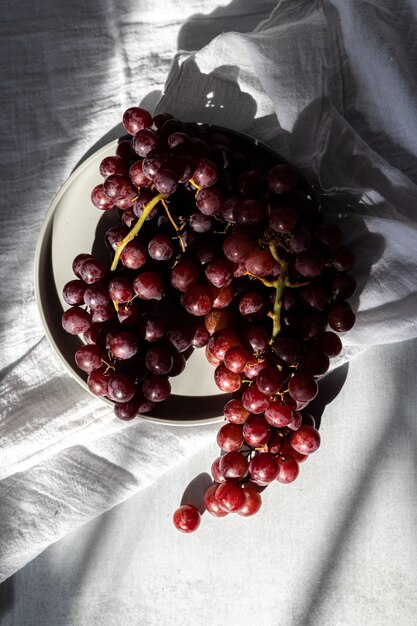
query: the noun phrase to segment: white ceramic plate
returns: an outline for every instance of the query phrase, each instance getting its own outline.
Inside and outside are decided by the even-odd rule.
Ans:
[[[86,391],[90,393],[82,372],[75,366],[74,353],[81,344],[81,340],[64,332],[61,325],[61,315],[68,307],[62,297],[63,286],[75,277],[71,270],[73,258],[81,252],[91,253],[94,241],[104,243],[104,232],[116,222],[112,212],[103,212],[95,208],[90,201],[91,189],[103,180],[99,173],[100,162],[105,157],[116,153],[117,141],[113,141],[99,150],[78,166],[65,183],[55,198],[47,213],[38,241],[35,258],[35,289],[38,306],[47,337],[67,370]],[[157,409],[158,417],[143,415],[145,419],[160,423],[182,425],[205,424],[222,420],[225,394],[220,393],[213,380],[213,368],[206,362],[203,349],[195,351],[188,360],[186,370],[179,376],[170,379],[172,386],[172,396]],[[98,237],[96,231],[102,231],[103,235]]]

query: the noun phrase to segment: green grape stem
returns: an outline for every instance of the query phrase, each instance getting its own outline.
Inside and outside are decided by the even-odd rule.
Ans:
[[[151,199],[149,203],[144,207],[142,214],[135,225],[118,245],[110,270],[112,271],[116,270],[121,254],[126,245],[131,241],[132,241],[143,225],[146,219],[158,202],[165,198],[165,195],[159,192],[155,197]]]

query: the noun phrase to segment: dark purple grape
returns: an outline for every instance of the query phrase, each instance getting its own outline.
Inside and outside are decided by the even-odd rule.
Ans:
[[[318,251],[308,250],[310,251],[303,252],[296,256],[295,263],[295,267],[298,272],[303,276],[308,278],[312,278],[317,276],[321,274],[325,266],[325,262],[323,257]]]
[[[201,348],[206,346],[209,340],[210,335],[203,323],[196,323],[193,328],[193,333],[191,341],[192,348]]]
[[[249,292],[242,297],[239,302],[239,311],[242,316],[250,316],[264,313],[267,308],[267,303],[264,297],[260,294],[256,292]]]
[[[140,337],[151,343],[158,341],[164,337],[166,329],[164,321],[160,318],[156,316],[150,316],[143,320],[142,320],[139,326],[139,331]]]
[[[243,328],[242,333],[242,338],[245,343],[249,346],[254,353],[263,352],[268,349],[269,345],[269,337],[267,332],[260,326],[252,324]]]
[[[276,265],[276,262],[268,249],[262,249],[255,247],[246,259],[245,262],[245,266],[247,271],[257,276],[262,277],[266,276],[271,273]]]
[[[169,146],[174,153],[181,153],[186,152],[190,145],[190,136],[186,132],[180,131],[176,131],[171,133],[171,134],[167,136],[167,142]]]
[[[198,208],[203,215],[210,216],[214,215],[220,212],[222,209],[224,201],[223,196],[220,190],[216,187],[211,187],[206,189],[202,189],[198,192],[196,202]]]
[[[172,119],[174,119],[172,115],[168,113],[161,113],[154,116],[152,124],[152,128],[155,130],[160,130],[167,120]]]
[[[263,413],[269,406],[269,402],[268,397],[263,394],[254,384],[245,390],[242,396],[242,401],[244,408],[248,410],[250,413],[257,414]]]
[[[314,344],[317,348],[323,351],[328,357],[333,358],[337,356],[341,353],[342,349],[342,343],[339,337],[334,332],[330,331],[326,331],[315,339]]]
[[[275,166],[268,172],[267,179],[267,183],[268,189],[274,193],[281,194],[289,191],[295,187],[297,180],[297,173],[293,168],[285,164],[280,164]]]
[[[200,233],[205,233],[210,231],[212,227],[212,221],[210,217],[199,212],[191,214],[189,218],[189,225],[195,232]]]
[[[173,365],[173,358],[172,354],[168,348],[163,346],[156,346],[149,349],[146,355],[146,359],[145,360],[147,369],[152,373],[161,375],[168,374],[171,369]]]
[[[240,201],[235,205],[233,215],[235,221],[239,224],[249,226],[254,226],[261,223],[266,213],[266,206],[263,201],[251,199],[245,199]]]
[[[330,362],[328,356],[317,348],[312,347],[306,350],[302,355],[299,361],[298,371],[308,373],[316,377],[325,375],[324,374],[328,371]]]
[[[176,174],[170,170],[163,168],[156,173],[153,180],[155,187],[157,191],[163,194],[168,196],[173,194],[176,190],[178,186]]]
[[[198,280],[200,272],[197,266],[193,262],[185,260],[180,260],[174,267],[171,272],[171,278],[170,276],[171,283],[176,289],[182,292],[186,292]]]
[[[90,257],[83,262],[81,267],[80,274],[81,279],[86,283],[90,285],[100,281],[104,278],[106,270],[105,266],[100,260]]]
[[[165,291],[161,277],[157,273],[150,271],[140,273],[135,279],[133,285],[135,293],[143,300],[159,300],[163,298],[165,294]]]
[[[340,247],[334,252],[330,258],[331,265],[339,272],[346,272],[351,270],[355,263],[355,254],[350,248],[346,247]]]
[[[256,385],[259,390],[263,393],[268,396],[273,395],[278,392],[282,385],[284,381],[284,377],[280,370],[275,367],[266,367],[259,373],[256,379]]]
[[[171,239],[165,235],[161,234],[157,234],[149,241],[148,246],[148,252],[150,257],[155,260],[160,261],[166,261],[170,259],[173,255],[174,249],[173,243]]]
[[[307,285],[303,287],[299,290],[299,295],[301,299],[307,304],[313,308],[317,310],[323,310],[327,306],[329,299],[329,295],[327,290],[323,284],[316,282],[312,282]]]
[[[343,301],[341,302],[336,302],[331,305],[328,316],[328,323],[332,329],[338,332],[345,332],[351,329],[355,322],[356,318],[353,312],[351,307],[348,302]]]
[[[94,187],[91,193],[91,201],[93,205],[97,208],[105,211],[111,209],[114,205],[114,201],[105,194],[103,184],[99,184]]]
[[[128,165],[130,163],[137,158],[132,148],[132,144],[131,139],[125,139],[123,140],[119,140],[116,150],[116,155],[123,159]]]
[[[112,174],[106,178],[103,184],[104,193],[112,200],[116,202],[120,199],[129,196],[133,197],[137,195],[137,190],[134,188],[130,179],[126,174]]]
[[[195,184],[203,188],[210,187],[216,183],[218,176],[218,171],[216,166],[214,162],[204,157],[199,159],[198,158],[192,178]]]
[[[167,163],[167,167],[175,174],[176,180],[180,183],[185,183],[190,179],[195,168],[195,161],[191,156],[187,155],[175,155],[170,158]]]
[[[226,258],[234,263],[239,263],[246,260],[249,256],[256,244],[249,236],[243,233],[237,233],[230,236],[224,241],[223,250]]]
[[[169,157],[167,153],[163,152],[150,152],[147,157],[144,158],[142,162],[142,170],[144,175],[151,181],[153,181],[155,176],[159,170],[165,166]]]
[[[287,244],[290,250],[295,253],[298,254],[305,251],[309,249],[311,242],[311,236],[308,230],[302,227],[301,227],[294,231],[288,240]]]
[[[81,253],[74,258],[72,265],[72,270],[75,275],[79,278],[81,277],[81,269],[83,264],[85,260],[92,258],[93,258],[91,254],[83,253]]]
[[[243,196],[253,198],[257,198],[261,196],[265,193],[266,189],[266,185],[265,180],[262,175],[257,172],[253,170],[249,170],[240,174],[237,178],[236,183],[236,187],[239,193]]]
[[[227,168],[230,163],[231,158],[230,151],[227,146],[218,144],[217,145],[213,145],[209,147],[208,154],[209,159],[213,161],[217,166],[221,170]]]
[[[78,305],[82,305],[84,302],[84,293],[87,287],[87,285],[84,281],[80,280],[72,280],[65,284],[63,291],[63,298],[67,304],[74,306]]]
[[[227,260],[223,258],[224,259],[218,259],[208,264],[205,270],[205,275],[208,281],[217,288],[221,288],[226,286],[230,284],[232,280],[232,276],[230,264]]]
[[[207,243],[203,243],[198,245],[196,249],[196,255],[201,265],[206,265],[212,261],[216,255],[216,250],[211,244]]]
[[[108,156],[103,159],[100,164],[99,169],[101,175],[105,178],[113,174],[126,174],[127,167],[125,161],[121,158],[117,156]]]
[[[312,339],[320,334],[325,330],[327,323],[326,315],[320,312],[314,312],[304,313],[297,319],[297,326],[298,333],[302,339],[307,340]]]
[[[288,387],[289,393],[294,400],[305,401],[310,401],[315,398],[318,392],[318,383],[312,375],[305,373],[297,373],[289,380]]]
[[[297,360],[303,348],[302,343],[300,340],[294,337],[288,337],[282,336],[275,339],[271,346],[272,350],[281,361],[289,365],[294,364]]]
[[[84,304],[91,309],[95,309],[106,306],[109,302],[110,299],[108,289],[101,284],[94,284],[86,288],[84,295]]]
[[[114,251],[116,251],[120,242],[126,237],[129,231],[125,226],[116,226],[109,228],[106,232],[105,239],[108,246]]]
[[[131,282],[127,279],[123,277],[116,277],[109,282],[108,291],[111,299],[118,303],[126,303],[133,297],[134,293],[133,287]]]
[[[129,134],[134,135],[139,131],[150,127],[152,123],[152,117],[149,112],[142,108],[138,107],[130,107],[125,111],[123,115],[122,122],[125,128]]]
[[[226,199],[222,208],[221,212],[222,218],[229,222],[235,223],[234,215],[234,211],[236,204],[240,201],[240,197],[237,195]]]
[[[101,368],[103,364],[102,359],[104,355],[102,351],[97,346],[93,345],[84,345],[75,352],[75,360],[78,367],[85,372],[89,374],[92,372]]]
[[[124,403],[116,403],[114,409],[115,416],[124,421],[129,421],[135,418],[138,414],[138,403],[134,397],[131,401]]]
[[[123,403],[128,402],[132,399],[135,393],[135,386],[134,382],[130,376],[123,374],[110,374],[108,382],[108,397],[115,402]]]
[[[90,314],[83,309],[76,307],[72,307],[64,312],[62,316],[62,326],[65,331],[70,334],[75,335],[82,333],[87,331],[91,324],[91,318]]]
[[[171,386],[167,376],[151,375],[143,380],[142,389],[143,393],[145,397],[152,402],[156,403],[161,402],[167,399],[171,392]]]
[[[261,446],[267,443],[271,435],[271,428],[262,415],[250,415],[243,425],[243,435],[246,443],[252,447],[256,447]]]
[[[135,336],[130,333],[125,331],[121,331],[113,334],[108,342],[109,349],[116,358],[121,360],[125,360],[129,359],[137,353],[138,349],[138,342]]]
[[[170,377],[174,377],[179,375],[185,370],[186,364],[186,360],[183,354],[182,353],[174,352],[173,357],[173,365],[169,373]]]
[[[111,319],[115,316],[115,310],[113,304],[110,303],[105,306],[94,308],[91,312],[91,316],[92,322],[103,322],[107,321]]]
[[[132,142],[132,146],[135,153],[142,157],[146,157],[150,152],[158,150],[161,144],[161,139],[155,131],[148,128],[144,128],[135,133]]]
[[[269,219],[269,224],[272,229],[273,230],[278,233],[289,233],[293,231],[297,225],[298,220],[298,216],[295,210],[289,206],[284,205],[273,209],[270,214]]]
[[[123,211],[123,213],[121,217],[121,219],[123,223],[129,230],[136,224],[137,220],[137,218],[133,210],[133,204],[132,206]]]
[[[334,299],[339,300],[346,300],[350,298],[354,293],[356,289],[356,282],[354,278],[349,274],[343,273],[337,273],[332,280],[331,285],[331,294]]]
[[[108,392],[108,385],[109,377],[100,370],[95,370],[90,373],[87,379],[87,384],[90,391],[94,394],[101,397],[107,396]]]
[[[122,264],[126,267],[130,269],[138,269],[143,266],[147,258],[147,254],[144,245],[134,240],[127,243],[122,252],[120,257]]]
[[[243,373],[248,363],[252,357],[250,353],[242,346],[232,346],[226,353],[224,357],[224,362],[227,368],[231,371],[235,373]]]
[[[235,392],[239,390],[241,386],[241,375],[233,372],[228,369],[223,363],[222,363],[217,366],[214,376],[214,381],[221,391],[227,393],[231,393]]]
[[[192,338],[192,333],[191,329],[187,328],[174,328],[167,331],[166,335],[168,339],[178,352],[184,352],[191,346]]]
[[[129,177],[133,185],[137,187],[151,187],[151,180],[147,177],[143,171],[143,161],[139,160],[132,164],[129,170]]]

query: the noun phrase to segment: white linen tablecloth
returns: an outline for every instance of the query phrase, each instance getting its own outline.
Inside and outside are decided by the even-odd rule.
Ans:
[[[417,9],[416,2],[278,2],[272,14],[249,35],[236,33],[253,29],[272,9],[272,3],[206,3],[183,2],[180,17],[176,2],[164,3],[164,11],[156,11],[152,3],[111,5],[58,4],[35,7],[26,2],[11,8],[1,26],[3,85],[1,110],[3,141],[1,160],[4,190],[1,223],[3,305],[1,334],[2,362],[0,440],[0,580],[5,579],[66,533],[132,495],[214,438],[215,426],[192,431],[163,428],[142,422],[127,425],[116,422],[103,404],[88,396],[66,374],[43,337],[33,298],[32,269],[34,246],[44,214],[57,189],[86,150],[119,122],[123,109],[140,100],[152,107],[166,78],[166,87],[157,107],[189,120],[210,121],[244,131],[269,143],[295,163],[326,193],[328,215],[344,221],[359,257],[358,270],[360,285],[358,324],[346,339],[349,356],[364,346],[399,341],[416,337],[416,219],[417,183],[416,48],[414,40]],[[178,43],[183,50],[208,45],[196,54],[179,52],[170,68]],[[212,18],[186,18],[201,10],[213,11]],[[405,473],[413,478],[412,464]],[[389,397],[391,389],[380,390]]]

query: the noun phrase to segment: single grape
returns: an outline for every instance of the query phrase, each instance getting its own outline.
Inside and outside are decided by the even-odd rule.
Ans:
[[[138,414],[138,404],[134,397],[131,401],[124,403],[116,403],[114,408],[114,412],[116,416],[123,421],[129,421],[135,418]]]
[[[292,233],[290,238],[288,240],[287,244],[290,250],[295,253],[298,254],[305,251],[309,249],[311,242],[311,235],[309,231],[302,227],[300,227]]]
[[[252,447],[262,446],[268,442],[271,435],[271,428],[263,416],[259,415],[250,415],[243,425],[243,436],[246,443]]]
[[[299,296],[303,301],[314,309],[322,311],[327,305],[329,301],[329,294],[326,288],[323,284],[316,282],[312,282],[307,285],[303,287],[299,290]]]
[[[288,165],[284,164],[275,165],[268,173],[267,178],[267,185],[270,191],[279,194],[287,192],[295,187],[297,180],[297,174],[295,170]]]
[[[128,402],[132,399],[135,393],[135,386],[134,382],[130,376],[123,374],[110,374],[108,382],[108,397],[115,402],[123,403]]]
[[[119,303],[125,303],[129,301],[133,296],[134,292],[132,284],[127,278],[121,277],[116,277],[109,282],[108,289],[108,293],[113,301]]]
[[[105,322],[115,317],[115,310],[113,305],[114,304],[110,303],[104,306],[101,306],[91,310],[91,319],[93,323],[98,322]]]
[[[296,432],[293,433],[290,438],[290,444],[295,450],[301,454],[306,455],[313,453],[320,447],[320,434],[312,425],[301,425]]]
[[[82,309],[77,307],[72,307],[64,312],[62,316],[62,326],[65,331],[70,334],[75,335],[82,333],[88,330],[91,324],[91,317],[89,313]]]
[[[153,181],[155,176],[159,170],[165,166],[169,157],[167,153],[163,152],[158,152],[156,153],[152,151],[143,159],[142,164],[142,170],[144,175],[151,181]]]
[[[318,376],[322,376],[328,371],[330,363],[329,358],[326,354],[317,348],[312,347],[305,350],[300,359],[298,370],[300,372],[306,372],[316,377]]]
[[[268,396],[273,395],[278,392],[284,381],[284,377],[282,373],[276,368],[270,367],[266,367],[259,373],[256,379],[256,385],[259,390],[263,393]]]
[[[103,188],[104,192],[109,199],[116,201],[129,196],[133,197],[137,195],[137,190],[134,188],[130,179],[126,174],[112,174],[106,178],[103,184]]]
[[[255,353],[261,353],[267,350],[269,346],[269,337],[267,332],[260,326],[255,325],[254,323],[243,328],[242,333],[242,338],[247,346]]]
[[[176,174],[170,170],[165,168],[161,168],[155,175],[153,180],[155,187],[157,191],[163,194],[168,196],[173,194],[176,190],[178,186]]]
[[[228,307],[231,303],[233,299],[234,295],[234,290],[232,284],[219,288],[218,288],[213,285],[211,287],[211,291],[214,299],[213,302],[213,308],[224,308]]]
[[[332,329],[338,332],[345,332],[351,329],[355,322],[356,318],[353,312],[351,307],[348,302],[343,301],[341,302],[336,302],[331,305],[328,316],[328,323]]]
[[[175,526],[179,531],[187,533],[195,531],[199,526],[201,521],[201,515],[198,510],[195,506],[189,504],[185,504],[178,508],[174,513],[173,518],[173,522]]]
[[[124,248],[121,254],[120,258],[123,265],[129,269],[136,270],[143,266],[147,259],[147,254],[144,245],[134,240],[127,243]]]
[[[77,279],[79,280],[72,280],[65,284],[63,291],[63,298],[67,304],[74,306],[81,305],[84,303],[84,295],[87,285],[84,281]]]
[[[181,297],[181,303],[187,312],[196,316],[203,316],[208,314],[212,307],[213,303],[213,297],[209,288],[204,285],[198,284],[193,284]]]
[[[125,238],[129,231],[126,226],[116,226],[109,228],[106,232],[105,236],[105,240],[108,246],[111,250],[116,251],[118,247],[120,242]]]
[[[108,392],[108,386],[109,376],[104,375],[103,371],[99,370],[93,370],[89,375],[87,379],[87,384],[90,391],[94,394],[102,397],[107,396]]]
[[[255,226],[261,223],[266,213],[266,205],[263,201],[251,199],[244,199],[235,204],[233,215],[235,221],[239,224],[247,226]]]
[[[160,261],[166,261],[170,259],[174,251],[173,241],[165,235],[161,234],[157,234],[149,241],[148,246],[148,252],[150,257],[155,260]]]
[[[168,330],[166,334],[168,339],[175,348],[180,353],[184,352],[191,346],[192,338],[192,333],[190,328],[182,327],[178,327]]]
[[[269,218],[269,222],[270,228],[274,231],[278,233],[288,233],[292,232],[296,228],[298,221],[298,216],[296,211],[292,207],[284,205],[273,209],[270,214]]]
[[[236,325],[236,318],[232,311],[226,309],[218,310],[214,309],[207,314],[206,314],[204,322],[206,328],[210,334],[220,330],[233,329]]]
[[[332,280],[331,285],[331,294],[334,299],[339,300],[346,300],[350,298],[354,293],[356,289],[356,282],[354,278],[349,274],[343,273],[337,273]]]
[[[143,170],[143,160],[139,160],[132,164],[129,170],[129,177],[131,181],[134,186],[139,188],[146,187],[150,187],[152,183],[150,179],[146,175]]]
[[[216,499],[215,495],[218,485],[213,483],[208,489],[205,494],[204,499],[204,504],[208,512],[212,515],[216,517],[225,517],[228,513],[222,509],[220,507]]]
[[[289,380],[288,387],[289,393],[295,400],[306,401],[310,401],[315,398],[318,392],[318,384],[312,375],[304,373],[297,373]]]
[[[228,393],[232,393],[237,391],[241,386],[241,375],[233,372],[228,369],[222,362],[216,369],[214,376],[214,380],[216,384],[222,392]]]
[[[103,159],[100,164],[99,169],[101,175],[105,178],[113,174],[126,174],[126,164],[124,160],[118,156],[108,156]]]
[[[164,337],[166,329],[165,324],[163,320],[157,316],[149,316],[142,320],[139,326],[139,336],[147,341],[152,343],[158,341]]]
[[[239,481],[247,476],[249,469],[249,464],[247,459],[241,452],[233,451],[225,454],[224,456],[220,457],[219,468],[221,473],[226,480],[235,480]]]
[[[193,348],[201,348],[206,346],[210,337],[210,335],[206,328],[204,324],[199,322],[194,325],[193,330],[193,334],[191,340],[191,344]]]
[[[75,360],[78,367],[85,372],[89,374],[92,372],[101,368],[103,364],[102,359],[104,356],[103,352],[97,346],[93,345],[85,345],[78,349],[75,353]]]
[[[130,107],[125,111],[123,115],[122,122],[124,126],[129,134],[134,135],[140,130],[151,127],[152,121],[152,117],[149,112],[142,108],[138,107]]]
[[[239,175],[236,180],[236,187],[239,193],[244,196],[252,198],[257,198],[263,195],[266,189],[266,186],[264,178],[260,173],[254,170],[247,170]]]
[[[326,331],[317,337],[314,341],[314,345],[319,349],[323,351],[328,357],[333,358],[337,356],[341,353],[342,349],[342,343],[338,335],[331,331]]]
[[[205,233],[210,231],[212,227],[212,221],[211,217],[207,215],[203,215],[203,214],[199,212],[195,212],[190,215],[189,220],[189,224],[192,229],[198,233]]]
[[[243,233],[235,233],[226,239],[223,244],[223,251],[227,259],[235,263],[239,263],[247,259],[256,244],[249,236]]]
[[[113,200],[109,198],[106,194],[104,190],[103,184],[99,184],[94,187],[91,193],[91,202],[95,207],[104,211],[110,210],[114,205]]]
[[[245,505],[246,497],[243,488],[234,482],[226,480],[226,481],[218,486],[215,493],[215,497],[221,509],[229,513],[238,511]]]
[[[251,413],[259,414],[264,412],[268,408],[269,404],[269,399],[254,385],[252,385],[245,390],[242,395],[242,402],[244,407]]]
[[[197,160],[194,172],[192,178],[195,184],[203,188],[210,187],[216,183],[218,176],[218,171],[216,166],[214,162],[204,157]]]
[[[293,418],[293,410],[288,405],[284,405],[278,400],[277,400],[270,403],[268,407],[265,411],[264,415],[267,422],[274,427],[279,428],[286,428]]]
[[[256,247],[252,251],[246,259],[245,262],[245,267],[247,271],[256,276],[262,277],[266,276],[272,272],[276,266],[276,262],[268,249],[263,249]]]
[[[171,369],[173,365],[173,358],[172,354],[168,348],[163,346],[156,346],[149,349],[146,355],[145,361],[147,369],[154,374],[168,374]]]
[[[226,286],[230,284],[232,280],[232,276],[230,264],[227,260],[223,258],[224,259],[218,259],[208,264],[205,270],[205,275],[208,281],[217,288],[221,288]]]
[[[295,261],[295,267],[298,272],[303,276],[308,278],[312,278],[317,276],[321,274],[325,266],[325,261],[323,257],[319,252],[312,250],[308,250],[297,255]]]
[[[206,216],[212,216],[220,212],[223,206],[224,200],[222,192],[218,188],[212,187],[208,187],[210,188],[205,188],[198,192],[196,202],[198,208],[201,213]]]
[[[109,348],[113,355],[118,359],[125,360],[130,358],[135,355],[138,351],[138,342],[134,335],[130,333],[125,331],[121,331],[113,334],[108,342]]]
[[[225,482],[225,478],[221,472],[220,467],[220,462],[222,457],[218,456],[213,462],[211,466],[211,473],[214,479],[217,483],[220,483]]]
[[[72,270],[75,275],[79,278],[81,277],[81,269],[83,264],[86,259],[92,258],[92,254],[82,253],[75,257],[72,263]]]
[[[154,272],[150,271],[145,271],[138,275],[133,282],[134,291],[142,300],[160,300],[164,297],[165,293],[164,285],[160,276]]]
[[[242,316],[253,316],[258,314],[261,315],[266,312],[267,306],[267,302],[265,298],[260,294],[256,292],[248,292],[240,299],[239,304],[239,311]]]
[[[227,423],[221,427],[217,434],[217,443],[221,449],[227,452],[236,451],[240,449],[244,442],[244,439],[242,430],[242,426],[237,424],[231,423]]]
[[[291,483],[298,477],[299,471],[299,466],[296,460],[292,456],[288,456],[283,459],[277,456],[277,460],[279,468],[276,478],[277,481],[283,484],[287,484]]]
[[[249,464],[249,472],[252,479],[256,484],[265,485],[276,479],[279,472],[279,464],[277,458],[269,452],[264,453],[258,453],[253,456]]]
[[[250,360],[252,358],[250,354],[246,349],[241,346],[234,346],[229,349],[225,354],[224,359],[224,363],[227,368],[232,372],[237,373],[241,373],[244,371],[247,364]]]
[[[249,485],[243,485],[243,489],[245,494],[245,503],[242,508],[238,512],[238,514],[245,517],[251,516],[257,513],[261,507],[262,501],[261,494],[253,487]]]
[[[146,157],[151,151],[157,151],[161,144],[161,139],[157,133],[151,129],[145,128],[136,132],[133,138],[132,142],[132,146],[135,153],[142,157]]]
[[[315,240],[326,246],[330,250],[334,251],[339,247],[342,239],[342,233],[338,226],[328,223],[322,223],[314,232],[314,236]]]
[[[158,403],[163,401],[167,399],[171,392],[171,386],[167,376],[155,375],[149,375],[143,382],[142,386],[142,390],[145,397],[152,402]]]
[[[227,420],[232,423],[239,424],[243,424],[247,420],[250,415],[249,410],[245,409],[240,399],[232,399],[227,402],[224,408],[224,414]]]
[[[104,278],[106,270],[105,265],[99,260],[92,257],[85,259],[81,266],[80,272],[80,276],[83,281],[89,285],[100,281]]]
[[[355,254],[350,248],[342,246],[335,251],[332,255],[330,259],[331,264],[337,271],[342,272],[346,272],[351,270],[355,263]]]
[[[186,292],[191,286],[197,282],[200,273],[197,265],[190,261],[186,260],[180,260],[173,268],[171,272],[171,278],[170,276],[171,283],[176,289],[182,292]]]
[[[185,370],[186,364],[186,360],[183,354],[174,351],[173,356],[173,364],[171,369],[169,372],[170,377],[173,377],[178,376]]]

